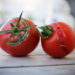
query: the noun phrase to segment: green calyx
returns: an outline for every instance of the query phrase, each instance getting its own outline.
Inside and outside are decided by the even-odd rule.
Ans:
[[[24,41],[27,37],[27,36],[29,33],[30,28],[36,26],[36,25],[29,26],[27,22],[25,22],[27,21],[21,18],[22,16],[23,11],[20,15],[19,19],[18,17],[18,21],[15,27],[14,24],[15,22],[10,23],[12,29],[10,30],[0,31],[0,33],[8,33],[12,34],[8,37],[12,38],[14,36],[18,37],[17,38],[17,40],[11,41],[6,41],[7,44],[12,45],[14,46],[19,44]],[[38,27],[36,30],[42,38],[46,39],[50,36],[52,35],[53,31],[53,27],[50,25],[46,25],[44,26]],[[24,26],[20,28],[19,26],[20,24],[21,21],[24,25]],[[38,28],[39,28],[43,31],[41,33]],[[21,32],[22,31],[24,32]]]
[[[47,25],[39,27],[42,31],[41,33],[38,28],[37,30],[36,28],[36,30],[39,34],[41,37],[41,38],[46,39],[50,36],[52,35],[53,31],[53,27],[50,25]]]
[[[26,38],[29,32],[30,28],[36,26],[36,25],[29,26],[25,20],[20,18],[22,17],[22,15],[23,11],[20,15],[19,19],[18,17],[18,21],[15,27],[13,23],[15,22],[13,22],[10,24],[12,29],[10,30],[0,31],[0,33],[11,33],[10,38],[14,37],[12,36],[17,36],[18,40],[12,41],[6,41],[7,44],[12,45],[17,45],[24,41]],[[19,28],[19,25],[21,21],[24,25],[24,27]],[[24,31],[22,34],[21,31]]]

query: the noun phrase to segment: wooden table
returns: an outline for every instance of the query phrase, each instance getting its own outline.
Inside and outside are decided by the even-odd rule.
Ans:
[[[75,52],[74,52],[66,57],[67,58],[59,59],[54,59],[44,53],[42,49],[40,43],[36,50],[32,52],[29,56],[25,57],[13,57],[7,54],[3,51],[0,49],[0,75],[75,75]]]

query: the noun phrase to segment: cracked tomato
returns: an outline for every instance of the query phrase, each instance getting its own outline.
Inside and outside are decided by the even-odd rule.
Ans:
[[[41,41],[42,47],[47,54],[55,58],[61,58],[67,55],[73,51],[75,44],[74,32],[71,27],[70,27],[66,24],[62,22],[57,22],[50,25],[53,27],[53,31],[52,31],[48,32],[48,30],[47,28],[44,32],[42,32],[44,37],[47,37],[48,35],[48,33],[52,32],[51,33],[51,35],[47,38],[43,38],[42,36]],[[47,33],[46,32],[47,30]]]

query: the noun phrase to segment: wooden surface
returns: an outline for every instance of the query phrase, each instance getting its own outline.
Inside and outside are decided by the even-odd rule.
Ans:
[[[75,75],[75,52],[72,53],[65,58],[61,59],[54,59],[44,53],[42,49],[40,43],[36,50],[32,52],[29,56],[25,57],[13,57],[4,52],[1,48],[0,51],[0,75],[17,75],[15,74],[22,75],[59,75],[57,74],[62,75]]]

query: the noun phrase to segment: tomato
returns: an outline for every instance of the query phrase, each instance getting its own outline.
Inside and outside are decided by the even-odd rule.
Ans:
[[[5,32],[1,33],[0,34],[0,44],[2,49],[9,54],[13,56],[23,56],[27,55],[35,49],[38,44],[39,40],[39,34],[35,31],[36,27],[33,25],[36,25],[34,23],[29,20],[22,18],[21,19],[21,14],[19,18],[15,18],[9,21],[2,27],[0,32],[3,31]],[[28,26],[34,26],[32,27],[28,28]],[[25,29],[24,29],[26,26],[27,24],[27,28]],[[12,30],[13,28],[13,32]]]
[[[75,43],[74,40],[75,40],[74,36],[74,32],[71,27],[70,27],[66,24],[62,22],[57,22],[50,25],[53,27],[53,31],[51,35],[51,37],[50,35],[47,39],[41,38],[41,42],[43,50],[49,55],[55,58],[62,58],[72,52],[74,48]]]

